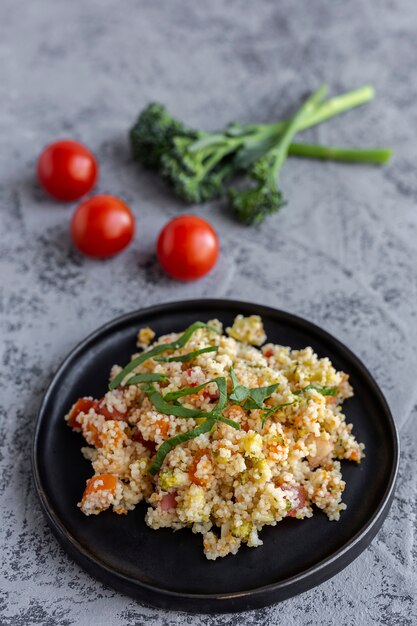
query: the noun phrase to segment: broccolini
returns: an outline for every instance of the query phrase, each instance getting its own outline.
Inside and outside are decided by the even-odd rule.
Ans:
[[[352,162],[381,164],[387,162],[391,155],[391,150],[375,148],[370,149],[348,148],[297,143],[291,142],[294,135],[300,131],[320,123],[334,116],[371,100],[375,96],[371,86],[364,87],[324,101],[325,87],[320,88],[299,110],[291,119],[269,124],[253,124],[241,125],[233,122],[220,132],[208,132],[192,129],[170,115],[163,105],[156,103],[149,104],[140,114],[130,133],[133,157],[145,166],[158,170],[162,177],[179,197],[190,203],[200,203],[219,197],[228,189],[231,179],[237,175],[243,175],[243,179],[256,184],[239,190],[229,189],[228,198],[235,215],[242,222],[248,224],[258,224],[268,215],[277,211],[285,202],[276,180],[287,155],[292,156]]]

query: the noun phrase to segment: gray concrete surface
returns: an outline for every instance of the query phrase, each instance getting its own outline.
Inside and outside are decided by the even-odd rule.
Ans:
[[[2,0],[0,8],[0,131],[1,277],[0,292],[2,369],[0,403],[1,587],[0,621],[1,625],[54,624],[134,624],[165,625],[288,624],[301,625],[359,624],[410,625],[417,623],[416,527],[417,263],[417,183],[416,150],[417,109],[416,40],[417,9],[414,0],[299,2],[292,0],[248,2],[241,0],[181,1],[39,0]],[[386,394],[401,432],[402,458],[397,496],[390,515],[371,547],[338,576],[317,588],[274,607],[240,616],[188,616],[146,608],[95,581],[70,560],[51,535],[34,494],[29,463],[31,435],[40,398],[56,366],[70,349],[89,332],[120,313],[158,302],[205,296],[236,297],[283,308],[313,320],[340,338],[365,361]],[[154,241],[160,227],[182,207],[151,173],[144,172],[130,160],[125,133],[138,112],[149,100],[160,100],[187,122],[212,129],[232,119],[270,121],[323,81],[330,82],[334,93],[372,82],[379,95],[373,104],[312,130],[308,136],[321,142],[355,144],[388,144],[396,150],[393,163],[382,169],[292,160],[285,168],[282,181],[290,204],[258,229],[244,228],[232,221],[220,201],[194,210],[210,219],[221,236],[222,258],[211,275],[197,283],[181,284],[166,279],[154,262]],[[138,216],[135,244],[117,258],[103,263],[85,259],[73,250],[66,233],[73,206],[58,205],[45,197],[34,181],[34,162],[43,144],[63,135],[81,139],[96,152],[102,168],[98,190],[122,196]]]

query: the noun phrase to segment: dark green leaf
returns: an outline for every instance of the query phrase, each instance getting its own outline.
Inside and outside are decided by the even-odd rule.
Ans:
[[[165,381],[167,380],[167,376],[163,374],[155,373],[143,373],[132,376],[124,385],[130,385],[142,383],[147,383]]]
[[[231,419],[230,419],[218,414],[216,414],[216,419],[232,427],[237,430],[241,430],[241,427],[239,423]]]
[[[235,428],[240,429],[240,425],[232,420],[227,420],[221,416],[221,412],[225,407],[227,403],[227,386],[225,377],[219,377],[203,384],[197,387],[193,387],[169,393],[163,396],[158,392],[152,384],[143,385],[143,389],[159,413],[185,418],[192,418],[196,419],[203,418],[214,418],[229,424]],[[198,409],[193,409],[187,408],[176,402],[177,398],[194,393],[204,387],[211,382],[216,383],[219,391],[219,399],[217,403],[211,411],[205,411]],[[174,401],[173,405],[167,402],[167,398]]]
[[[249,390],[249,398],[256,404],[256,408],[262,408],[263,406],[264,400],[268,398],[274,393],[278,386],[278,383],[265,387],[254,388]]]
[[[272,415],[279,410],[287,406],[291,406],[294,402],[295,401],[292,402],[284,403],[277,405],[276,405],[265,411],[261,418],[262,424],[262,426],[264,426],[266,419]]]
[[[176,350],[181,348],[186,344],[197,329],[203,328],[207,328],[218,333],[218,331],[204,323],[197,321],[188,327],[178,339],[171,343],[159,345],[143,353],[131,361],[109,384],[109,389],[112,390],[120,385],[127,374],[128,374],[145,361],[169,350]]]
[[[293,392],[294,395],[299,395],[309,390],[314,390],[318,392],[324,396],[336,396],[338,391],[338,387],[336,386],[333,387],[329,386],[323,386],[314,384],[310,384],[302,389]]]
[[[184,396],[196,394],[209,384],[212,383],[216,383],[219,388],[218,381],[222,378],[215,378],[217,379],[212,379],[200,385],[191,387],[187,387],[173,392],[169,392],[163,396],[164,400],[168,402],[172,401]]]
[[[185,433],[182,433],[171,438],[162,443],[157,452],[149,471],[153,476],[160,468],[167,454],[175,447],[180,444],[190,440],[210,431],[217,421],[212,418],[207,418],[204,423]]]
[[[187,362],[192,360],[202,354],[210,352],[214,352],[218,351],[219,347],[217,346],[212,346],[204,348],[182,355],[169,357],[155,357],[154,361],[163,362]]]
[[[264,387],[254,388],[248,388],[240,384],[232,367],[230,373],[233,387],[233,391],[230,395],[230,400],[240,403],[244,402],[243,407],[248,410],[251,409],[259,409],[263,408],[263,404],[266,399],[271,396],[278,387],[278,383]]]
[[[214,412],[221,413],[225,408],[228,402],[227,385],[226,379],[223,377],[219,377],[212,380],[217,384],[219,395],[219,399],[215,406],[212,410]]]
[[[245,400],[248,396],[249,390],[244,386],[240,384],[236,376],[233,368],[231,366],[230,370],[230,374],[233,388],[232,392],[229,397],[231,400],[239,403]]]
[[[184,418],[192,418],[205,417],[206,415],[200,409],[190,409],[178,404],[169,404],[166,400],[155,388],[151,383],[142,388],[158,412],[167,415],[172,415]],[[174,400],[177,398],[172,398],[170,399]]]

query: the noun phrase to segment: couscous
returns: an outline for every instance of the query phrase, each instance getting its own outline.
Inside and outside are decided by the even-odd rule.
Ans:
[[[167,527],[175,530],[186,527],[203,536],[204,552],[208,560],[236,553],[243,543],[252,548],[261,545],[260,531],[264,525],[274,525],[286,517],[301,519],[313,516],[314,504],[332,520],[337,520],[346,506],[341,500],[345,485],[342,477],[340,460],[361,462],[364,446],[356,441],[341,409],[342,402],[353,394],[346,373],[336,371],[328,358],[319,358],[310,347],[299,350],[267,343],[262,321],[258,316],[238,317],[224,335],[220,321],[196,322],[183,332],[163,336],[154,342],[155,333],[148,327],[138,332],[139,352],[123,370],[118,364],[111,369],[109,391],[100,399],[85,397],[78,400],[65,418],[69,426],[83,434],[87,445],[81,451],[91,461],[94,474],[87,482],[79,507],[86,516],[110,509],[119,514],[126,514],[144,499],[147,503],[146,523],[153,529]]]

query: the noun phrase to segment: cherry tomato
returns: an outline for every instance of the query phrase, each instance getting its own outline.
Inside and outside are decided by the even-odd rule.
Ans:
[[[82,252],[89,256],[100,258],[113,256],[125,248],[132,240],[135,228],[135,219],[129,207],[119,199],[110,195],[97,195],[80,204],[74,212],[71,223],[71,236],[76,247]]]
[[[185,215],[172,219],[162,230],[157,241],[157,253],[160,264],[166,272],[175,278],[186,281],[200,278],[209,272],[217,261],[219,250],[218,238],[216,232],[208,222],[197,216]]]
[[[95,157],[86,147],[79,143],[71,140],[62,140],[50,144],[42,151],[37,163],[37,173],[40,184],[50,195],[59,200],[70,201],[77,199],[89,192],[95,184],[98,176],[98,167]]]

